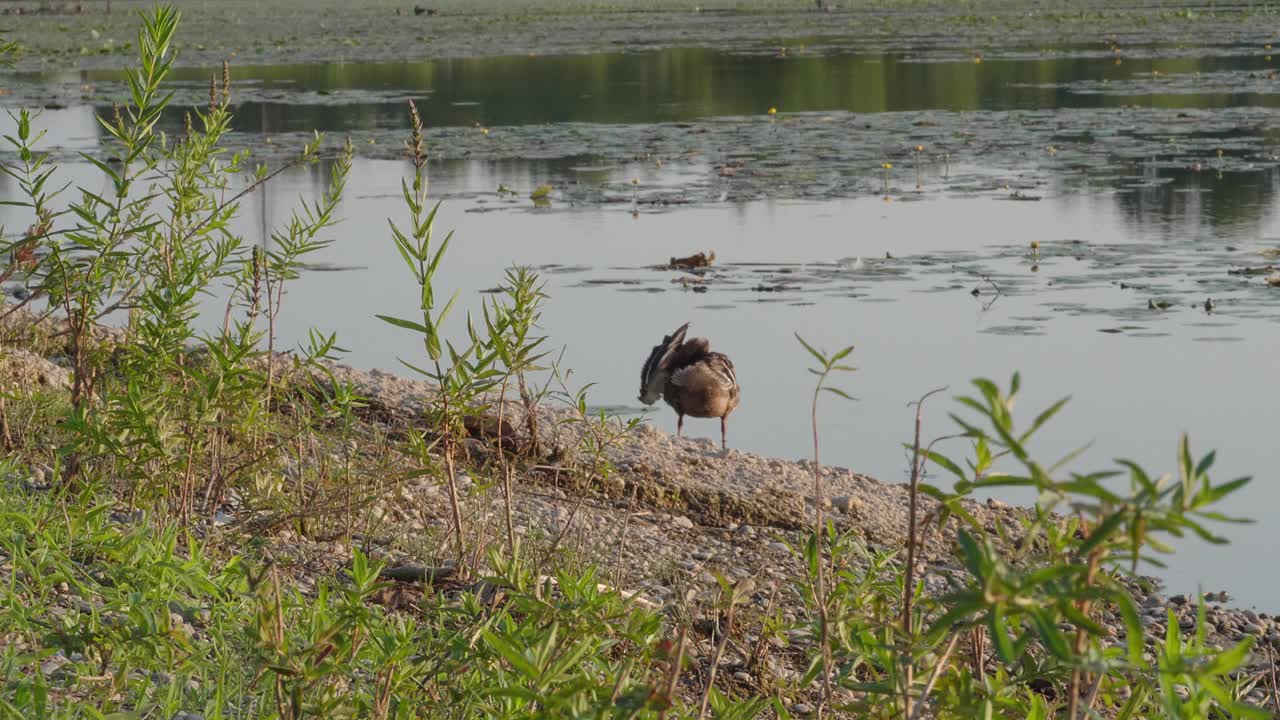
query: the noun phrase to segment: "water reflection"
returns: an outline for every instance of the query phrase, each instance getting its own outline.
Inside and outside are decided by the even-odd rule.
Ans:
[[[1273,224],[1276,194],[1280,184],[1280,169],[1270,167],[1247,171],[1220,172],[1209,167],[1165,166],[1153,162],[1129,168],[1134,180],[1121,182],[1122,191],[1115,193],[1115,201],[1135,232],[1144,236],[1166,239],[1185,238],[1202,241],[1223,242],[1235,236],[1255,235]]]
[[[870,113],[932,109],[949,111],[1012,110],[1048,107],[1101,108],[1137,104],[1148,107],[1280,106],[1280,96],[1268,81],[1244,91],[1229,87],[1204,93],[1201,75],[1226,74],[1237,85],[1251,77],[1267,78],[1275,66],[1263,56],[1221,46],[1205,57],[1142,57],[1117,62],[1109,53],[1046,53],[1039,56],[983,60],[907,52],[806,55],[801,47],[780,55],[734,55],[707,49],[667,49],[655,52],[536,57],[493,57],[381,63],[346,63],[235,67],[239,130],[266,133],[407,127],[402,101],[415,98],[431,126],[512,125],[577,122],[608,123],[652,123],[759,114],[774,106],[789,112],[844,111]],[[119,72],[89,71],[25,77],[43,86],[96,84],[98,93],[119,91],[124,76]],[[186,90],[178,96],[198,106],[208,85],[207,69],[181,69],[174,72],[175,84]]]

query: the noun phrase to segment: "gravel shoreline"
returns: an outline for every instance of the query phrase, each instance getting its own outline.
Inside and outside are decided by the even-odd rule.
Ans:
[[[751,579],[758,589],[753,599],[761,607],[768,601],[770,585],[785,586],[803,572],[791,550],[812,523],[812,466],[731,449],[725,454],[709,440],[679,439],[642,424],[608,456],[616,470],[609,483],[589,496],[577,521],[583,547],[594,548],[594,560],[623,578],[623,588],[667,608],[694,600],[709,601],[717,586],[715,574],[738,580]],[[902,547],[906,535],[908,491],[906,485],[884,482],[844,468],[821,466],[826,493],[826,517],[842,530],[854,530],[871,549],[894,550]],[[1271,671],[1268,653],[1280,649],[1280,616],[1232,606],[1228,591],[1206,593],[1207,644],[1222,649],[1251,636],[1258,640],[1247,672],[1257,675]],[[378,370],[367,372],[335,365],[335,376],[371,399],[379,412],[406,418],[420,415],[432,386]],[[1153,657],[1171,610],[1183,632],[1195,630],[1197,609],[1195,597],[1165,594],[1155,578],[1129,583],[1142,614],[1148,654]],[[577,498],[541,481],[520,479],[516,515],[525,532],[540,524],[552,532],[566,520],[566,507]],[[929,534],[923,552],[926,592],[942,594],[963,574],[952,554],[954,534]],[[1028,516],[1028,510],[991,501],[968,503],[967,510],[992,533],[1001,526],[1014,543],[1021,535],[1017,521]],[[566,423],[568,411],[544,406],[538,409],[544,444],[571,447],[576,425]],[[400,508],[437,507],[442,513],[432,521],[443,524],[444,494],[439,487],[418,489]],[[1123,643],[1123,624],[1118,616],[1105,611],[1101,619],[1119,645]],[[513,404],[506,411],[517,427],[523,427],[520,408]],[[1249,700],[1263,705],[1271,699],[1258,687]],[[922,517],[937,505],[930,498],[920,498]],[[502,513],[500,496],[493,496],[489,512]],[[785,611],[792,618],[802,610],[792,607]],[[795,670],[781,669],[780,679]]]
[[[550,457],[516,475],[512,513],[517,535],[540,541],[559,536],[581,562],[597,566],[600,578],[651,607],[705,624],[714,622],[719,577],[752,584],[751,605],[759,613],[774,603],[785,621],[803,620],[805,611],[793,584],[804,574],[796,553],[812,520],[812,466],[734,450],[722,452],[707,440],[678,439],[643,424],[606,454],[615,471],[587,493],[561,482],[575,462],[572,452],[581,429],[567,408],[538,407],[540,438]],[[421,477],[387,487],[367,510],[382,532],[364,534],[356,544],[393,568],[441,567],[440,547],[425,540],[442,536],[449,524],[447,490],[436,478]],[[820,467],[827,491],[826,516],[840,529],[855,532],[870,550],[894,551],[902,546],[907,520],[907,488],[840,468]],[[335,363],[329,368],[335,380],[349,384],[368,401],[362,423],[388,429],[412,427],[427,408],[434,386],[382,371],[363,371]],[[1251,609],[1231,607],[1228,592],[1207,594],[1207,644],[1223,649],[1249,636],[1258,640],[1245,673],[1260,677],[1271,670],[1269,653],[1280,648],[1280,617]],[[338,539],[299,536],[294,530],[276,528],[265,533],[270,554],[289,568],[302,589],[315,589],[317,578],[341,576],[351,559],[352,546]],[[469,527],[492,527],[491,541],[501,541],[506,502],[484,468],[495,449],[488,441],[474,437],[465,441],[471,469],[458,479]],[[1196,629],[1196,598],[1161,593],[1157,580],[1145,579],[1130,584],[1142,614],[1148,653],[1153,659],[1170,611],[1183,632]],[[52,389],[69,386],[69,373],[56,360],[18,348],[0,354],[0,383],[9,388]],[[794,682],[804,673],[804,639],[795,637],[768,657],[766,678],[738,668],[728,677],[755,693]],[[951,553],[953,534],[930,533],[921,554],[926,593],[943,594],[964,576]],[[242,533],[260,537],[254,510],[230,505],[204,528],[234,545]],[[966,508],[991,532],[1002,527],[1016,543],[1017,521],[1027,510],[991,501]],[[707,659],[715,648],[711,632],[692,640],[690,657]],[[399,585],[399,591],[383,598],[390,607],[411,601],[421,585]],[[1122,644],[1124,628],[1118,616],[1104,611],[1100,620]],[[520,405],[510,402],[503,412],[516,428],[525,428]],[[1246,698],[1260,705],[1271,701],[1261,685]],[[793,708],[801,712],[814,699],[801,691]],[[931,499],[921,498],[922,516],[935,506]],[[119,522],[138,522],[137,513],[122,513]],[[725,667],[735,668],[731,652]]]

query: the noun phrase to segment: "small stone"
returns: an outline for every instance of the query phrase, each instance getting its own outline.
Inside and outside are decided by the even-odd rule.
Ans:
[[[796,703],[792,708],[792,712],[798,715],[810,715],[813,711],[812,706],[804,703]]]
[[[688,517],[676,515],[672,519],[672,524],[676,527],[682,529],[693,529],[694,524]]]
[[[752,683],[752,677],[749,673],[742,671],[738,671],[733,673],[733,677],[736,681],[744,683]]]
[[[821,507],[825,510],[832,508],[832,503],[831,499],[826,497],[821,497]],[[806,505],[814,505],[813,498],[806,498]]]
[[[1254,623],[1247,623],[1242,627],[1245,634],[1256,636],[1260,636],[1264,634],[1265,630],[1260,624]]]
[[[1259,623],[1260,618],[1258,613],[1250,609],[1245,609],[1242,613],[1247,620],[1252,623]]]
[[[1184,594],[1179,594],[1171,597],[1170,602],[1174,605],[1180,606],[1188,604],[1189,601],[1187,596]]]
[[[779,541],[769,542],[768,548],[775,551],[780,552],[789,552],[789,547],[784,543]]]
[[[838,510],[844,513],[849,513],[858,508],[861,504],[857,499],[852,496],[847,495],[843,495],[832,498],[832,505]]]
[[[688,560],[682,560],[677,563],[680,567],[687,571],[691,571],[695,570],[699,566],[696,562]]]
[[[694,560],[702,561],[706,561],[712,559],[713,554],[707,551],[703,550],[697,550],[691,553]]]

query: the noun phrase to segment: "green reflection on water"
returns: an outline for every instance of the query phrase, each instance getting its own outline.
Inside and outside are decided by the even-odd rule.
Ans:
[[[275,132],[316,129],[365,129],[403,126],[406,121],[400,109],[406,96],[417,99],[433,125],[519,125],[573,122],[610,123],[652,123],[765,113],[772,106],[784,112],[848,111],[866,113],[933,109],[949,111],[998,110],[1045,107],[1112,107],[1134,103],[1152,107],[1218,107],[1248,104],[1280,107],[1280,96],[1265,92],[1194,92],[1194,86],[1170,91],[1135,89],[1133,93],[1078,93],[1065,85],[1075,82],[1119,82],[1231,71],[1268,72],[1273,65],[1258,55],[1130,59],[1117,64],[1108,51],[1057,53],[1005,59],[941,58],[903,53],[806,55],[798,44],[784,54],[738,55],[698,48],[670,49],[649,53],[469,58],[390,63],[344,63],[235,67],[234,75],[248,101],[241,110],[242,130]],[[207,70],[175,70],[175,81],[198,84],[207,82]],[[87,79],[97,82],[121,79],[116,72],[90,72]]]

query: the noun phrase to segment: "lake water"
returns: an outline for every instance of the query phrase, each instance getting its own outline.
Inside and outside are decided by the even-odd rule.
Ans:
[[[792,334],[828,348],[854,344],[858,372],[839,381],[859,401],[823,400],[823,460],[894,481],[905,478],[913,399],[938,386],[960,394],[975,375],[999,380],[1022,371],[1024,419],[1064,394],[1074,398],[1035,448],[1047,459],[1092,442],[1074,469],[1099,470],[1117,456],[1135,459],[1157,473],[1173,469],[1178,434],[1189,431],[1196,452],[1219,449],[1218,482],[1249,473],[1256,480],[1222,509],[1260,522],[1221,528],[1231,547],[1183,542],[1166,576],[1174,592],[1227,589],[1247,604],[1275,611],[1280,578],[1256,571],[1277,535],[1278,486],[1270,469],[1280,336],[1280,288],[1228,271],[1266,265],[1280,244],[1275,122],[1280,89],[1263,49],[1227,45],[1202,48],[1072,48],[984,58],[929,52],[871,55],[833,50],[807,57],[803,48],[744,54],[679,49],[643,54],[237,68],[238,142],[277,158],[310,128],[353,137],[358,153],[333,244],[289,291],[281,318],[287,344],[304,339],[308,326],[336,332],[353,365],[391,369],[421,349],[410,335],[372,319],[374,314],[412,314],[416,292],[390,240],[385,218],[406,219],[398,189],[410,166],[400,157],[407,98],[417,98],[432,129],[431,193],[445,201],[437,224],[457,232],[443,271],[445,288],[462,294],[453,332],[513,263],[540,267],[550,297],[542,325],[579,383],[593,382],[592,402],[622,413],[635,413],[638,369],[652,344],[684,321],[735,360],[744,399],[728,423],[730,446],[794,460],[809,453],[809,359]],[[46,147],[68,160],[61,177],[93,188],[102,182],[71,153],[99,146],[93,111],[119,94],[118,74],[84,73],[14,77],[14,97],[48,106]],[[247,236],[260,242],[298,200],[320,192],[329,169],[325,163],[295,170],[245,200],[239,221]],[[715,250],[717,261],[700,287],[685,273],[657,266],[701,250]],[[950,400],[934,399],[926,410],[926,435],[951,433]],[[204,73],[182,76],[178,101],[199,103]],[[691,418],[685,429],[694,438],[718,437],[718,422]],[[554,186],[550,208],[534,208],[528,192],[542,183]],[[649,422],[674,432],[674,412],[658,406]],[[23,228],[28,219],[5,208],[0,223]]]

